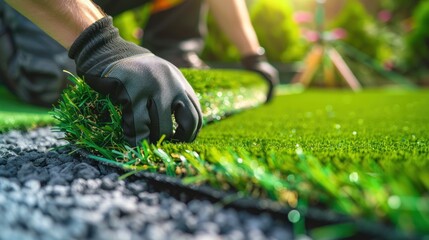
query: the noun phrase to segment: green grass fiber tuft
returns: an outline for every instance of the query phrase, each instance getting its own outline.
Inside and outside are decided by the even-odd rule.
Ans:
[[[144,142],[141,146],[131,149],[121,140],[116,109],[109,101],[89,91],[81,80],[76,88],[84,91],[70,89],[63,95],[63,101],[53,113],[60,122],[59,129],[66,132],[68,140],[79,147],[94,152],[93,158],[131,170],[147,170],[180,177],[187,183],[199,184],[206,183],[223,190],[233,190],[245,195],[263,198],[269,198],[302,210],[309,206],[323,206],[337,212],[378,222],[388,222],[404,232],[429,234],[429,141],[429,91],[398,91],[376,90],[357,93],[346,91],[307,91],[302,94],[279,96],[272,103],[205,126],[194,143],[174,144],[163,142],[153,145]],[[228,74],[220,71],[206,76],[189,71],[187,77],[200,95],[206,118],[215,111],[213,119],[218,118],[224,104],[232,106],[230,101],[223,102],[225,92],[242,89],[244,97],[245,88],[239,83],[248,77],[236,72],[236,78],[229,78]],[[225,80],[206,80],[211,76],[224,76]],[[226,84],[233,90],[221,90],[218,86]],[[104,110],[111,110],[111,117],[106,117]],[[234,99],[234,105],[247,98]]]

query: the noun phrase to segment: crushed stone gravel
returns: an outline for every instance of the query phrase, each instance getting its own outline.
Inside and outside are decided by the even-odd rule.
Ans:
[[[191,201],[182,201],[166,192],[155,188],[144,179],[132,179],[118,180],[121,173],[117,168],[104,165],[77,154],[70,154],[70,150],[58,148],[67,144],[62,138],[62,133],[54,132],[49,128],[39,128],[31,131],[10,131],[0,135],[0,239],[162,239],[229,239],[233,240],[248,239],[293,239],[292,226],[287,220],[275,217],[267,213],[257,214],[247,211],[223,207],[207,200],[187,197]]]

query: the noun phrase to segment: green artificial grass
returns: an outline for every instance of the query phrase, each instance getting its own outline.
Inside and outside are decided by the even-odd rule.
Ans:
[[[21,102],[15,97],[4,87],[0,86],[0,133],[12,129],[26,129],[41,126],[51,125],[56,122],[53,117],[48,113],[49,109],[32,106]]]
[[[381,223],[388,223],[407,233],[429,234],[429,143],[429,91],[372,90],[355,93],[340,90],[308,91],[302,94],[279,96],[272,103],[205,126],[194,143],[176,144],[165,142],[150,144],[143,142],[141,146],[133,149],[125,145],[121,137],[119,122],[121,109],[115,107],[107,100],[88,90],[82,81],[77,81],[77,89],[69,90],[64,94],[62,104],[54,111],[54,115],[60,122],[59,129],[66,132],[67,139],[77,146],[93,153],[92,158],[128,169],[138,171],[146,170],[181,177],[185,183],[199,184],[206,183],[220,189],[236,191],[243,195],[272,199],[303,212],[310,206],[320,206],[340,213]],[[210,84],[204,82],[206,78],[202,77],[198,82],[207,94],[205,99],[200,99],[209,110],[204,110],[206,116],[223,106],[210,105],[211,96],[221,104],[224,92],[216,90],[218,85],[226,82],[213,80]],[[299,212],[295,210],[287,216],[292,223],[300,222]],[[327,232],[331,233],[335,230],[325,228],[313,233],[322,237]],[[194,76],[191,72],[187,77],[198,93],[198,87],[193,85]],[[237,80],[246,79],[246,75],[237,75]],[[239,104],[240,99],[235,99],[234,104]],[[102,109],[110,109],[110,115]],[[241,86],[228,85],[235,89]]]

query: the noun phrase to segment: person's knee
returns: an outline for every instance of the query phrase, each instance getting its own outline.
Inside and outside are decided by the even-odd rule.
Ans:
[[[0,6],[2,13],[0,17],[0,80],[21,100],[29,103],[44,106],[50,106],[57,101],[60,94],[67,84],[66,75],[63,71],[64,69],[73,72],[75,71],[75,64],[67,55],[67,50],[62,47],[36,26],[13,9],[6,5],[0,0]]]
[[[63,70],[64,64],[59,63],[55,57],[49,58],[41,58],[29,55],[19,54],[9,66],[8,76],[9,80],[8,85],[18,98],[25,102],[36,105],[48,107],[57,102],[60,95],[63,90],[67,85],[67,77]]]

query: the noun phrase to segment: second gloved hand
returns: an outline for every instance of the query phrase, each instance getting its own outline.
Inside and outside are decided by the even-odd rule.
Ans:
[[[164,134],[169,139],[175,141],[193,141],[202,125],[202,115],[198,100],[192,88],[178,69],[168,62],[152,54],[148,50],[131,43],[127,42],[120,37],[118,31],[113,25],[110,16],[99,20],[86,29],[73,44],[69,51],[69,56],[75,60],[77,67],[77,72],[93,89],[102,94],[109,95],[113,102],[122,106],[122,124],[126,141],[133,146],[139,145],[140,141],[145,139],[155,142]],[[173,136],[172,114],[174,114],[178,126]]]
[[[267,62],[265,55],[265,50],[261,47],[260,52],[252,55],[244,56],[241,60],[242,64],[245,69],[256,72],[262,75],[265,79],[269,85],[269,90],[268,90],[266,102],[270,102],[275,94],[275,89],[279,82],[279,75],[277,70],[271,64]]]

